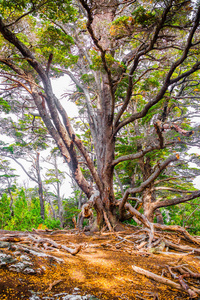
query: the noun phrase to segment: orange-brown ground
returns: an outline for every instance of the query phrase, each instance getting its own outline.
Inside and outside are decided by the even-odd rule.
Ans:
[[[29,299],[31,294],[29,290],[38,291],[43,291],[43,294],[50,296],[56,293],[68,292],[72,291],[74,287],[81,289],[82,293],[92,294],[99,299],[107,299],[111,300],[124,299],[157,299],[162,300],[189,299],[187,293],[173,289],[149,279],[142,275],[136,274],[132,268],[132,264],[160,275],[167,265],[173,265],[180,264],[180,255],[175,255],[149,254],[141,253],[133,249],[130,243],[124,243],[118,244],[120,241],[115,234],[98,234],[88,235],[81,233],[70,231],[68,233],[44,234],[41,236],[50,238],[58,243],[72,247],[75,245],[83,244],[83,248],[75,257],[61,250],[50,253],[63,259],[64,263],[58,263],[53,260],[46,260],[42,258],[36,258],[35,264],[47,267],[43,275],[25,275],[21,273],[12,272],[5,269],[0,268],[0,300],[7,299],[13,300],[22,299]],[[190,255],[182,256],[181,264],[187,264],[196,271],[200,272],[200,260],[198,256]],[[116,233],[122,237],[130,235],[132,231],[130,229],[123,232]],[[158,298],[154,295],[158,294]]]

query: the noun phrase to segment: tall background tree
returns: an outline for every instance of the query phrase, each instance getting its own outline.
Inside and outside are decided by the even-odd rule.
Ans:
[[[176,191],[177,197],[168,199],[157,189],[156,185],[164,190],[160,183],[165,182],[164,188],[173,189],[168,183],[174,184],[174,177],[182,177],[180,165],[184,166],[184,152],[189,144],[198,143],[198,129],[191,122],[194,109],[199,111],[199,75],[200,63],[198,50],[200,41],[199,29],[200,8],[197,2],[176,0],[147,2],[143,1],[108,1],[100,0],[96,1],[82,0],[77,1],[58,0],[54,1],[2,1],[0,25],[2,51],[0,56],[1,74],[5,87],[1,94],[4,107],[24,103],[29,114],[28,104],[34,105],[48,132],[56,143],[62,155],[69,166],[73,177],[79,187],[89,199],[88,206],[94,206],[97,213],[97,224],[100,229],[105,224],[111,230],[116,227],[117,222],[135,216],[149,226],[159,208],[187,202],[200,196],[200,191],[189,188]],[[59,77],[65,74],[75,83],[75,89],[68,97],[78,105],[82,123],[85,128],[85,137],[81,132],[76,132],[63,103],[54,95],[51,82],[52,77]],[[143,215],[139,214],[133,199],[142,203]],[[125,172],[129,172],[131,180],[125,184],[120,177],[127,177]],[[121,198],[116,191],[117,183],[121,188]]]

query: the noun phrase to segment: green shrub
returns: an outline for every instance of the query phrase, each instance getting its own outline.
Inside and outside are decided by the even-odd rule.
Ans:
[[[0,228],[3,229],[4,229],[4,228],[8,223],[11,217],[11,213],[10,208],[9,206],[10,202],[6,194],[3,194],[0,200]]]

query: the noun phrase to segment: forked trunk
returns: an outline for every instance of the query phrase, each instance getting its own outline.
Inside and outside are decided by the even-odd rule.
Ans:
[[[93,12],[93,17],[91,27],[96,38],[96,47],[99,47],[98,51],[100,50],[102,59],[102,63],[104,66],[104,70],[99,73],[99,79],[100,89],[98,95],[98,104],[97,108],[98,112],[96,122],[97,122],[96,135],[94,138],[95,144],[95,150],[97,162],[97,171],[103,187],[100,192],[100,196],[94,205],[97,213],[97,224],[99,228],[105,225],[111,230],[116,225],[116,219],[114,209],[114,204],[113,179],[114,167],[111,165],[114,158],[115,142],[113,134],[114,100],[113,92],[111,87],[112,83],[110,81],[110,70],[105,68],[106,62],[105,53],[110,53],[110,49],[112,48],[110,36],[110,25],[114,19],[116,8],[116,1],[111,1],[99,0],[95,2],[95,8]]]

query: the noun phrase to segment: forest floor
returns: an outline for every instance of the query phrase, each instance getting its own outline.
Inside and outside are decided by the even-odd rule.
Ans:
[[[196,252],[178,252],[169,248],[144,250],[143,246],[146,232],[138,228],[124,226],[124,230],[113,233],[108,232],[88,234],[75,230],[46,232],[41,230],[30,233],[0,231],[0,300],[6,300],[29,299],[33,300],[42,299],[105,299],[113,300],[122,299],[167,300],[190,299],[187,289],[183,289],[179,284],[177,266],[181,270],[188,270],[196,274],[200,273],[200,246],[195,246]],[[133,270],[134,265],[175,282],[181,288],[175,288],[152,279]],[[194,246],[185,241],[181,235],[176,233],[168,233],[159,232],[159,237],[163,236],[169,240],[183,246]],[[200,278],[187,279],[188,285],[198,288],[200,284]],[[65,247],[72,249],[81,246],[81,250],[75,255],[68,253]],[[66,297],[67,294],[77,295],[81,296]],[[81,298],[84,295],[94,295],[86,297]],[[64,245],[63,249],[57,245]],[[199,293],[196,299],[200,299]],[[176,276],[175,280],[171,276]]]

